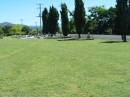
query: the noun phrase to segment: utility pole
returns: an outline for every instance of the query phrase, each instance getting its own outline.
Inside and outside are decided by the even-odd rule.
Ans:
[[[36,29],[37,35],[39,33],[38,30],[37,22],[35,22]]]
[[[20,22],[22,26],[23,24],[23,19],[21,17]]]
[[[39,19],[40,21],[40,27],[38,35],[40,35],[42,32],[41,33],[42,29],[42,4],[40,3],[38,4],[39,8],[38,6],[39,11],[39,15],[37,16],[41,19]]]
[[[61,4],[64,3],[64,0],[61,0]]]

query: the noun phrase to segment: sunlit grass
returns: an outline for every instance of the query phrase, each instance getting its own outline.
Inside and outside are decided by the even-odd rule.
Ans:
[[[92,41],[86,40],[68,41],[46,40],[31,40],[9,39],[4,39],[0,41],[0,97],[91,97],[130,97],[130,43],[104,43],[103,44],[104,40],[90,40]]]

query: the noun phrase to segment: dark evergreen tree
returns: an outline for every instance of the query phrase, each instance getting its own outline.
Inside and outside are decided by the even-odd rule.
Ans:
[[[75,5],[74,18],[76,29],[77,34],[78,33],[79,38],[81,38],[81,35],[79,34],[83,33],[85,25],[85,20],[86,22],[85,15],[85,11],[84,4],[82,0],[75,0]]]
[[[48,21],[48,16],[49,14],[47,8],[45,8],[42,13],[42,17],[43,25],[42,33],[44,34],[48,34],[48,29],[49,31],[48,26],[49,26]]]
[[[69,32],[69,23],[68,14],[68,10],[66,4],[61,4],[61,12],[60,10],[61,14],[62,26],[62,31],[64,36],[67,36]]]
[[[127,3],[128,5],[128,0],[116,0],[117,2],[116,9],[117,9],[116,13],[115,26],[115,31],[117,34],[121,34],[123,42],[127,42],[126,36],[127,32],[127,27],[128,29],[127,25],[128,27],[127,22],[127,11],[128,7]]]
[[[56,8],[52,6],[53,7],[50,7],[49,15],[48,19],[49,25],[49,31],[51,35],[52,36],[56,34],[57,31],[58,33],[59,27],[58,26],[59,14]]]
[[[128,6],[127,13],[127,19],[128,29],[126,30],[128,30],[127,33],[128,34],[130,34],[130,0],[128,0],[128,4],[127,2]]]
[[[130,0],[127,0],[127,4],[129,8],[130,6]]]

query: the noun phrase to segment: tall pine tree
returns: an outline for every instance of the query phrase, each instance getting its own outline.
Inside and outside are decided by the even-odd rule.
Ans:
[[[61,13],[62,27],[62,31],[64,36],[67,36],[69,32],[69,23],[68,14],[68,10],[66,4],[61,4],[61,9],[60,13]]]
[[[128,6],[127,14],[127,18],[128,30],[127,28],[128,32],[127,30],[128,34],[130,34],[130,0],[128,0],[128,4],[127,2]]]
[[[44,34],[48,34],[48,29],[49,31],[48,26],[49,26],[48,23],[48,12],[47,8],[45,8],[42,13],[42,17],[43,25],[42,33]]]
[[[128,19],[127,14],[128,5],[126,4],[128,4],[128,0],[116,0],[117,2],[116,8],[117,10],[116,14],[117,16],[115,22],[115,31],[117,34],[121,34],[121,35],[123,42],[127,42],[126,36],[127,32],[127,27],[128,29],[127,25],[128,27],[127,22],[127,17]]]
[[[75,0],[75,5],[74,18],[76,29],[77,34],[78,32],[78,37],[81,38],[81,35],[79,34],[83,33],[85,25],[85,20],[86,22],[85,15],[85,11],[84,4],[82,0]]]
[[[52,36],[56,34],[57,31],[58,33],[58,26],[59,14],[56,8],[52,6],[53,7],[50,7],[48,20],[49,24],[49,32],[51,35]]]

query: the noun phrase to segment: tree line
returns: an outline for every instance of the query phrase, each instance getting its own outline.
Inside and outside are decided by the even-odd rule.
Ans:
[[[51,6],[49,10],[49,12],[47,8],[46,7],[43,11],[42,17],[43,23],[43,34],[49,34],[52,36],[58,32],[62,32],[64,36],[67,36],[69,34],[77,33],[79,38],[81,38],[81,34],[86,34],[89,32],[92,34],[106,34],[111,35],[109,34],[121,35],[123,41],[125,42],[127,41],[126,36],[128,34],[130,34],[130,21],[129,23],[130,17],[130,0],[116,0],[117,4],[116,3],[116,7],[111,7],[108,9],[103,6],[98,6],[92,7],[88,9],[89,14],[87,15],[85,11],[84,4],[83,0],[75,0],[75,8],[73,12],[69,11],[66,4],[65,3],[61,4],[60,16],[57,9],[53,6]],[[58,26],[59,15],[60,17],[61,15],[61,27]],[[70,17],[72,18],[69,18]]]
[[[61,25],[63,35],[66,36],[69,34],[70,30],[70,22],[68,17],[68,13],[70,13],[70,16],[71,14],[74,20],[74,23],[72,24],[74,28],[78,34],[79,38],[81,38],[81,35],[80,34],[84,32],[85,23],[86,19],[85,16],[86,18],[86,14],[83,1],[81,0],[75,0],[75,10],[74,12],[70,12],[65,3],[63,4],[61,4],[61,12],[60,10],[61,17],[61,21],[62,27]],[[43,26],[43,34],[50,34],[52,37],[55,33],[56,34],[57,31],[58,33],[60,29],[58,25],[59,15],[58,10],[53,6],[51,6],[48,12],[47,8],[44,9],[42,14]],[[71,22],[73,22],[72,20]]]
[[[1,24],[0,27],[0,37],[2,38],[4,36],[19,35],[37,35],[38,32],[36,28],[35,30],[33,27],[33,29],[30,27],[26,25],[14,24]]]
[[[57,33],[62,33],[64,37],[67,37],[69,33],[70,34],[75,34],[77,33],[79,38],[81,38],[81,34],[88,34],[88,32],[92,34],[102,34],[113,35],[111,34],[117,35],[121,35],[122,40],[125,42],[127,42],[126,34],[127,35],[129,35],[130,33],[130,21],[129,23],[130,17],[130,0],[116,0],[116,7],[105,8],[104,6],[96,6],[88,8],[88,13],[86,13],[83,0],[75,0],[75,7],[74,11],[70,11],[65,3],[61,4],[61,8],[60,13],[54,6],[50,6],[50,8],[49,9],[45,8],[44,9],[42,13],[42,17],[43,25],[42,34],[48,34],[51,36],[55,35]],[[38,33],[38,29],[36,28],[35,30],[25,25],[7,25],[1,26],[0,24],[0,36],[20,35],[26,35],[30,34],[33,35],[37,35]],[[61,26],[60,26],[59,22],[61,22]]]

